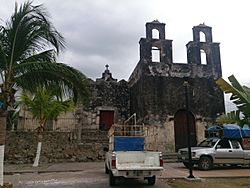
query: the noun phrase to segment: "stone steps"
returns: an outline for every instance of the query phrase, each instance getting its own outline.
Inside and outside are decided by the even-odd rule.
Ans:
[[[80,148],[87,150],[93,150],[93,147],[96,147],[97,145],[101,146],[101,150],[103,150],[103,147],[107,147],[109,143],[109,140],[107,135],[107,131],[103,131],[90,129],[85,129],[81,131],[81,136],[80,141],[78,137],[79,135],[78,130],[74,130],[76,131],[70,133],[70,139],[75,142],[78,146]]]
[[[97,131],[89,130],[83,130],[82,134],[81,135],[81,142],[87,144],[99,143],[101,144],[108,145],[109,140],[107,136],[107,132],[103,131],[101,131],[95,130]]]
[[[171,152],[166,152],[168,153],[163,153],[163,159],[164,163],[171,163],[178,162],[177,153]]]

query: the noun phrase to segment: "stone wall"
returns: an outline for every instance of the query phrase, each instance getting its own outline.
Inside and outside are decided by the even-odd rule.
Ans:
[[[107,80],[104,78],[100,78],[95,82],[89,79],[90,85],[90,100],[89,105],[79,108],[76,113],[80,118],[79,124],[83,127],[93,129],[99,129],[100,119],[100,111],[114,111],[114,123],[122,124],[130,115],[130,106],[129,108],[130,100],[130,95],[128,85],[126,81],[122,80],[118,82],[115,80]]]
[[[168,119],[163,125],[164,126],[152,125],[146,125],[144,126],[145,136],[145,149],[151,151],[149,150],[156,151],[160,151],[164,153],[173,152],[175,151],[174,122],[173,117],[172,119],[170,115]],[[197,143],[199,143],[205,139],[204,131],[207,126],[207,122],[203,120],[199,117],[196,117],[195,125],[196,129],[196,135]]]
[[[165,125],[162,126],[155,126],[149,125],[145,126],[145,149],[151,151],[171,152],[173,152],[175,149],[174,129],[174,122],[172,121],[170,121],[163,124]]]
[[[178,77],[166,76],[158,75],[161,73],[153,72],[157,75],[147,74],[141,75],[140,80],[136,78],[137,82],[132,85],[130,89],[131,97],[130,99],[131,103],[131,112],[135,112],[142,123],[149,124],[156,124],[161,125],[165,120],[164,118],[168,115],[173,115],[179,110],[185,108],[185,97],[184,88],[183,84],[185,80],[184,77]],[[189,86],[188,92],[189,100],[189,110],[196,115],[198,115],[215,119],[217,115],[224,112],[224,102],[223,93],[217,86],[214,79],[209,77],[199,78],[200,77],[192,78],[188,78]],[[166,63],[165,66],[169,66]],[[148,71],[143,71],[145,73]]]
[[[42,144],[42,148],[40,161],[41,163],[64,162],[74,162],[95,161],[104,159],[104,155],[103,148],[108,146],[108,140],[106,136],[106,132],[102,133],[97,131],[87,135],[85,131],[85,134],[79,142],[77,139],[77,135],[73,133],[65,132],[45,132]],[[34,132],[28,132],[20,131],[16,132],[6,131],[5,163],[13,163],[20,164],[29,163],[33,163],[35,157],[37,144],[37,134]]]
[[[40,163],[73,162],[82,162],[104,160],[104,154],[103,148],[108,146],[108,141],[107,132],[104,132],[96,130],[81,130],[81,135],[79,138],[79,133],[61,132],[44,132],[44,136],[42,144],[41,158]],[[5,158],[5,162],[18,164],[33,163],[35,157],[37,144],[37,136],[36,132],[26,131],[7,131],[6,136]],[[175,152],[174,122],[173,117],[170,115],[162,126],[156,125],[144,125],[145,139],[145,150],[168,152]],[[206,121],[199,117],[196,117],[196,131],[197,143],[201,142],[204,138],[204,130],[207,125]]]

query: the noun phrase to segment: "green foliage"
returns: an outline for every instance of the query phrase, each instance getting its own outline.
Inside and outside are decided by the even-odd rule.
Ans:
[[[232,111],[226,114],[224,114],[220,116],[216,119],[216,123],[221,125],[226,124],[240,124],[241,122],[240,117],[239,115],[240,111]]]
[[[239,113],[235,113],[235,116],[229,115],[228,119],[236,118],[235,121],[237,122],[240,120],[240,124],[244,123],[245,122],[249,122],[250,118],[250,88],[249,88],[246,86],[241,86],[240,84],[234,76],[235,75],[232,75],[228,77],[228,78],[231,84],[231,85],[228,83],[222,78],[218,79],[216,82],[219,87],[226,93],[230,93],[232,94],[230,98],[230,101],[231,99],[233,103],[235,103],[239,111],[244,115],[243,119],[240,119]]]
[[[40,86],[36,90],[35,94],[31,94],[28,92],[24,91],[21,97],[20,103],[24,105],[27,109],[27,110],[31,112],[32,116],[36,119],[39,120],[40,127],[44,127],[45,124],[47,120],[53,120],[57,118],[58,116],[64,112],[72,111],[74,107],[74,104],[72,100],[62,100],[62,98],[59,98],[58,90],[55,88],[50,88],[50,89]]]
[[[8,107],[12,107],[15,102],[15,92],[21,88],[28,91],[35,92],[38,86],[48,87],[56,85],[63,95],[64,99],[73,99],[75,103],[77,102],[86,103],[88,98],[87,79],[81,72],[63,63],[56,63],[56,57],[58,54],[65,46],[65,41],[61,34],[54,28],[53,24],[49,21],[46,10],[42,5],[33,6],[31,1],[27,1],[20,6],[20,7],[16,4],[14,13],[8,21],[6,21],[4,25],[0,25],[0,98],[4,105],[1,112],[6,111]]]

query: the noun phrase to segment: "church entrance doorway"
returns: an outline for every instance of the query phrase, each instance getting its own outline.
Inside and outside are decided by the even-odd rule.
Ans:
[[[113,125],[114,121],[114,111],[108,110],[104,111],[106,110],[101,110],[100,113],[100,119],[99,124],[100,130],[109,130],[112,125]]]
[[[187,130],[187,117],[186,110],[181,110],[177,111],[174,117],[174,123],[175,141],[175,147],[176,151],[181,148],[187,147],[187,141],[188,137]],[[197,143],[196,136],[195,117],[189,110],[188,115],[189,119],[190,135],[190,142],[191,146],[196,146]]]

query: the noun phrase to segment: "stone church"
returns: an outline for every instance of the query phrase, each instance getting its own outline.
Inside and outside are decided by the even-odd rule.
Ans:
[[[212,28],[203,24],[193,27],[193,41],[186,43],[187,55],[187,63],[173,63],[172,40],[166,39],[165,32],[165,24],[156,20],[146,24],[146,37],[140,39],[140,59],[132,73],[128,81],[123,80],[119,81],[113,78],[108,66],[108,64],[100,79],[90,80],[91,96],[91,100],[90,105],[80,112],[83,117],[82,126],[97,129],[108,129],[113,124],[122,124],[132,115],[136,116],[136,124],[143,124],[147,133],[147,149],[161,150],[166,152],[171,151],[175,151],[180,148],[185,147],[187,142],[186,119],[189,119],[189,123],[191,131],[191,144],[194,145],[204,139],[204,132],[205,128],[214,123],[217,116],[225,112],[223,92],[217,87],[215,81],[222,76],[220,53],[219,43],[213,42],[212,37]],[[184,87],[184,82],[187,88],[186,93]],[[186,114],[187,104],[189,112]]]
[[[128,81],[122,80],[119,81],[113,77],[108,65],[106,67],[101,77],[94,81],[89,79],[91,96],[89,105],[78,109],[73,113],[64,115],[59,127],[53,126],[52,130],[58,130],[65,126],[71,126],[79,130],[85,129],[100,130],[108,130],[114,124],[122,125],[125,123],[133,125],[144,125],[145,131],[145,147],[149,150],[157,150],[165,152],[174,152],[187,145],[187,118],[189,121],[189,125],[191,133],[191,144],[195,145],[204,139],[204,130],[215,122],[216,117],[225,112],[223,92],[217,86],[215,82],[218,78],[222,77],[219,43],[212,42],[212,28],[203,24],[193,27],[193,41],[186,43],[187,55],[187,62],[181,63],[173,63],[172,40],[166,39],[165,32],[165,24],[156,20],[146,24],[146,37],[140,39],[140,59],[133,71]],[[65,117],[75,121],[64,121]],[[60,117],[56,123],[59,124]],[[28,118],[22,118],[23,121]],[[27,120],[23,125],[27,124]]]

